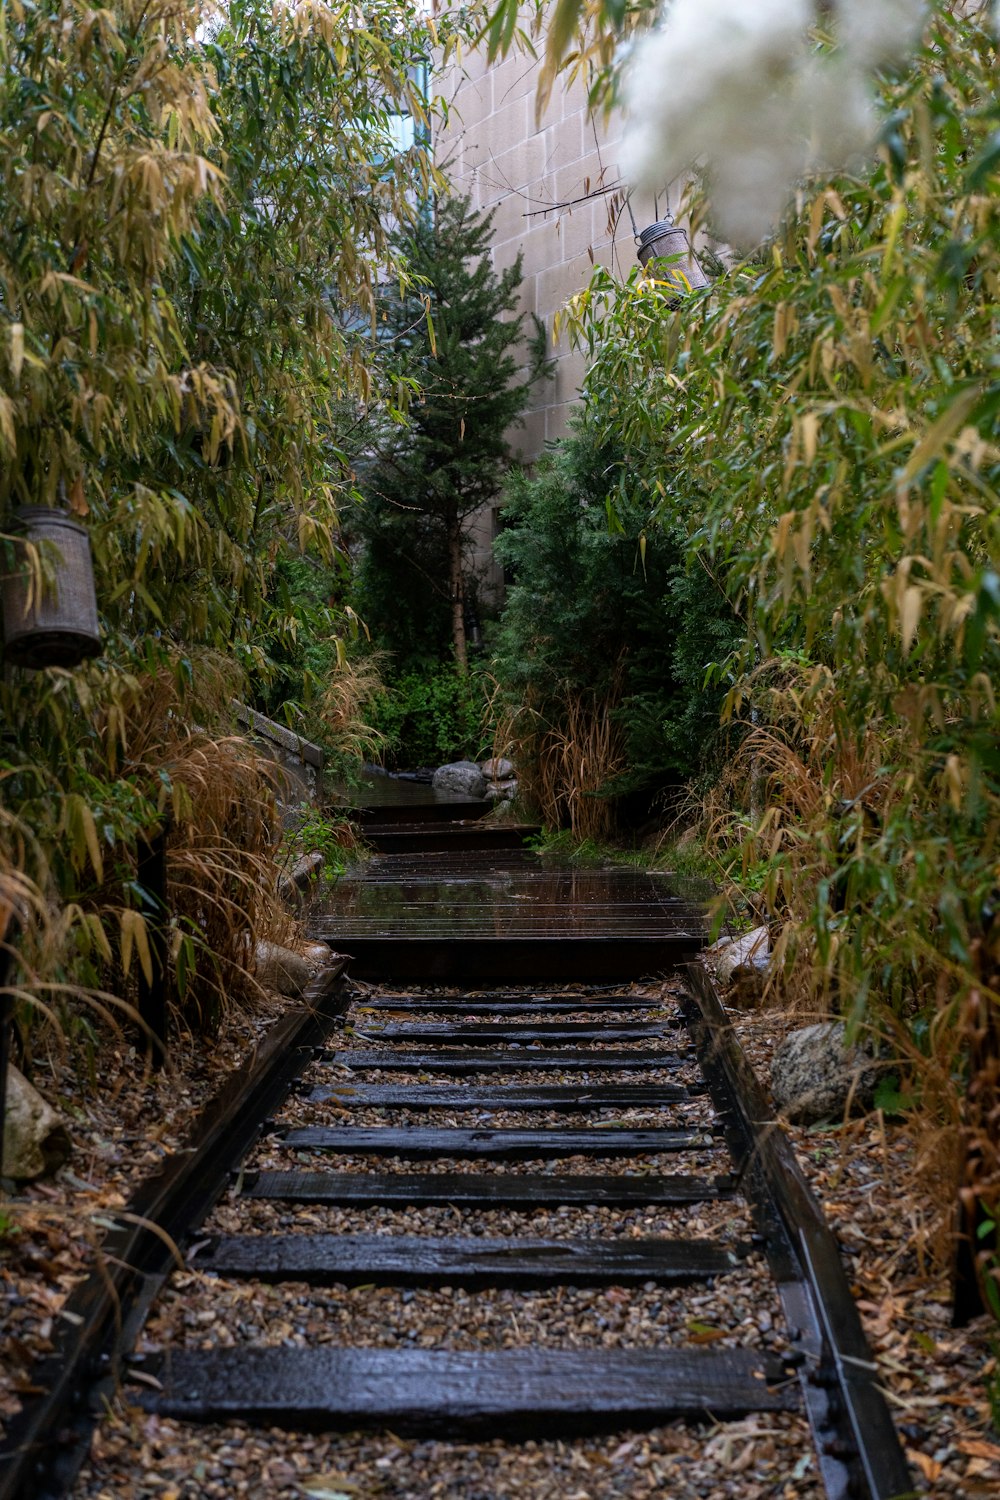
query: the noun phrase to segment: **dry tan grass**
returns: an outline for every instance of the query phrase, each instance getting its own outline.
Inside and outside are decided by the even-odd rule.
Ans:
[[[380,760],[386,743],[386,735],[366,722],[366,713],[379,693],[384,690],[381,668],[383,658],[378,652],[352,659],[341,651],[334,673],[319,700],[317,716],[337,754],[353,760]]]
[[[529,694],[523,704],[499,717],[493,750],[496,757],[510,757],[517,767],[520,797],[537,811],[548,828],[569,828],[576,839],[606,840],[615,831],[615,804],[605,793],[608,785],[628,767],[621,728],[614,716],[621,692],[617,685],[604,699],[567,690],[555,711],[541,712]]]
[[[769,922],[776,937],[768,997],[803,1022],[836,1013],[863,1026],[894,1060],[904,1088],[919,1098],[917,1171],[937,1202],[937,1218],[921,1224],[919,1239],[940,1258],[951,1254],[960,1192],[971,1220],[976,1202],[1000,1204],[1000,924],[970,942],[971,960],[960,961],[941,938],[940,891],[945,888],[939,839],[942,787],[931,770],[918,725],[873,721],[853,732],[840,716],[835,682],[827,671],[768,664],[757,674],[757,712],[726,772],[700,807],[699,832],[716,859],[731,903],[748,905],[742,880],[763,870],[763,885],[748,898],[756,919]],[[912,830],[912,844],[901,838],[900,828]]]
[[[257,1004],[261,994],[253,976],[255,946],[261,938],[287,936],[289,920],[278,898],[276,768],[239,735],[219,732],[230,724],[234,682],[229,664],[208,654],[195,662],[197,702],[186,702],[171,662],[140,680],[127,710],[122,732],[127,759],[121,770],[153,796],[167,831],[167,905],[171,921],[170,940],[173,988],[178,1019],[198,1030],[216,1030],[228,1007]],[[115,893],[106,885],[102,915],[108,927],[114,924]],[[195,715],[207,728],[191,723]]]

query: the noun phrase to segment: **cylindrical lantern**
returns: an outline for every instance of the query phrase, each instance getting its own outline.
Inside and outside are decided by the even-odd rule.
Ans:
[[[13,543],[14,568],[0,579],[4,638],[4,659],[12,665],[36,669],[52,666],[69,668],[100,653],[101,647],[90,545],[86,529],[60,509],[30,506],[16,511],[16,532],[39,549],[41,567],[31,568],[20,538]]]
[[[637,256],[644,269],[648,267],[650,261],[670,257],[669,263],[663,267],[663,279],[677,286],[678,291],[697,290],[709,285],[708,280],[691,250],[686,232],[668,219],[654,223],[642,231],[637,240]]]

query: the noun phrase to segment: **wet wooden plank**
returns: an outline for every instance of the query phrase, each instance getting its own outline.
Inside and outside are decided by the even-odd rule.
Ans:
[[[493,1088],[450,1087],[446,1085],[368,1085],[339,1082],[332,1085],[319,1085],[305,1096],[313,1103],[339,1103],[349,1108],[357,1106],[402,1108],[416,1111],[442,1109],[464,1112],[476,1110],[517,1112],[529,1110],[587,1112],[605,1109],[653,1109],[694,1098],[696,1092],[677,1085],[597,1085],[509,1086]]]
[[[442,791],[427,783],[387,776],[374,776],[360,786],[335,788],[334,796],[341,809],[348,812],[353,820],[377,825],[395,821],[447,821],[453,818],[465,819],[483,817],[493,809],[493,802],[483,799],[473,799],[457,793]]]
[[[635,1285],[650,1281],[666,1284],[688,1284],[728,1273],[741,1263],[734,1250],[710,1241],[657,1238],[610,1240],[493,1239],[469,1237],[309,1234],[287,1235],[221,1235],[196,1248],[190,1259],[195,1268],[229,1278],[248,1278],[271,1282],[294,1280],[316,1285],[451,1286],[473,1289],[492,1287],[527,1289],[561,1285],[584,1286]]]
[[[654,1005],[671,1004],[679,1012],[679,1003],[675,992],[667,994],[666,999],[615,985],[573,985],[532,988],[526,985],[499,988],[451,989],[434,989],[401,991],[357,990],[352,998],[359,1005],[391,1005],[398,1001],[416,1005],[429,1005],[436,1000],[448,1003],[464,1002],[501,1004],[534,1001],[543,1002],[543,1006],[564,1001],[613,1001],[633,1000]]]
[[[503,1161],[575,1156],[614,1157],[674,1152],[714,1146],[714,1135],[707,1130],[635,1129],[622,1128],[549,1130],[433,1128],[350,1127],[346,1126],[293,1128],[278,1134],[287,1149],[330,1151],[347,1155],[354,1154],[390,1156],[416,1160],[443,1158],[480,1158]]]
[[[663,1023],[629,1022],[598,1026],[587,1023],[558,1022],[511,1025],[482,1023],[384,1022],[365,1019],[352,1027],[355,1035],[380,1041],[435,1043],[490,1042],[500,1044],[559,1046],[585,1043],[607,1043],[621,1041],[670,1039],[672,1034]]]
[[[444,825],[427,822],[411,825],[401,822],[393,824],[367,824],[364,828],[364,838],[376,851],[398,855],[429,852],[444,854],[453,851],[507,851],[523,848],[528,839],[540,833],[540,825],[490,824],[480,821],[454,820]]]
[[[385,1013],[396,1014],[423,1013],[461,1016],[465,1017],[494,1015],[499,1016],[558,1014],[562,1012],[599,1015],[608,1012],[637,1011],[649,1010],[665,1012],[672,1018],[677,1015],[674,1003],[644,997],[626,996],[591,999],[544,995],[532,1000],[488,1001],[470,997],[459,1000],[452,999],[410,998],[393,999],[387,997],[358,1003],[352,1008],[355,1016]]]
[[[358,1207],[397,1204],[401,1206],[443,1206],[530,1209],[564,1205],[631,1206],[679,1205],[735,1197],[735,1190],[728,1176],[715,1176],[633,1174],[603,1175],[512,1174],[504,1176],[461,1173],[336,1173],[269,1170],[246,1178],[243,1196],[292,1202],[345,1204]]]
[[[479,1072],[611,1070],[678,1069],[693,1065],[693,1048],[675,1049],[668,1053],[605,1051],[580,1051],[554,1049],[466,1050],[424,1052],[381,1049],[358,1049],[321,1053],[321,1059],[356,1071],[379,1070],[398,1070],[458,1075]]]
[[[598,936],[567,933],[564,937],[526,935],[511,928],[498,937],[458,936],[445,917],[437,918],[431,910],[415,916],[409,928],[373,918],[367,924],[319,914],[311,919],[309,935],[351,956],[352,978],[385,983],[472,983],[492,980],[538,982],[592,979],[629,980],[678,971],[695,959],[705,944],[704,933],[693,928],[658,936],[636,930],[612,936]]]
[[[254,1348],[172,1351],[142,1367],[161,1382],[162,1390],[132,1387],[129,1392],[143,1407],[166,1416],[195,1421],[244,1421],[320,1430],[386,1428],[398,1434],[433,1436],[522,1436],[650,1426],[672,1418],[731,1417],[757,1411],[797,1408],[797,1387],[774,1360],[749,1349],[603,1350],[509,1350],[468,1352],[412,1349]]]

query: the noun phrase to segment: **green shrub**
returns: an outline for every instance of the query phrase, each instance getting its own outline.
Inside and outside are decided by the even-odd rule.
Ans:
[[[597,735],[586,733],[586,722],[610,708],[613,736],[606,734],[606,782],[597,795],[619,795],[690,777],[703,766],[718,738],[723,689],[705,683],[708,665],[729,655],[741,631],[728,599],[696,558],[686,558],[686,542],[675,526],[646,532],[648,507],[632,494],[629,465],[617,444],[601,441],[593,424],[583,417],[572,434],[540,462],[535,476],[513,475],[509,482],[497,554],[512,578],[496,639],[494,667],[507,705],[528,705],[535,720],[560,729],[560,753],[567,768],[574,760],[566,744],[565,726],[575,721],[574,743],[593,761]]]
[[[387,682],[385,689],[377,698],[369,715],[374,728],[386,737],[385,762],[393,768],[434,766],[460,758],[480,759],[489,752],[491,740],[485,727],[486,705],[483,678],[475,673],[464,679],[452,664],[428,661],[420,668],[406,672]]]

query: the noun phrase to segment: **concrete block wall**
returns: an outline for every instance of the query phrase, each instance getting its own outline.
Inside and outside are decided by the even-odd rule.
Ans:
[[[537,61],[515,54],[489,68],[483,53],[472,53],[433,79],[433,91],[449,101],[449,121],[434,134],[434,156],[458,193],[469,195],[476,210],[494,210],[493,262],[497,272],[507,268],[521,253],[524,277],[519,298],[523,311],[536,314],[545,326],[555,363],[553,376],[535,387],[523,427],[511,433],[512,448],[524,462],[532,463],[549,443],[565,435],[584,374],[584,358],[563,339],[552,343],[553,317],[572,295],[584,288],[597,261],[624,279],[636,261],[634,237],[618,160],[623,124],[619,115],[606,122],[588,109],[584,84],[557,80],[543,118],[536,119]],[[503,583],[488,550],[497,525],[497,515],[478,521],[474,559],[489,592],[498,593]],[[666,211],[667,200],[636,193],[630,203],[639,231]]]

